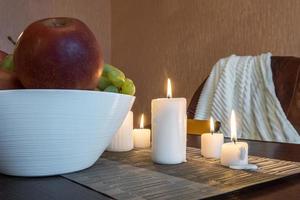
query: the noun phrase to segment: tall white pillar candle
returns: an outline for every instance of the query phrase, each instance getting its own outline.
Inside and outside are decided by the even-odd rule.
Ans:
[[[214,158],[219,159],[221,155],[221,149],[224,142],[224,137],[222,133],[214,133],[215,128],[214,127],[214,122],[212,116],[210,119],[210,129],[211,133],[205,133],[201,135],[201,153],[204,157],[209,158]]]
[[[232,142],[230,143],[226,143],[222,145],[221,156],[221,164],[225,166],[229,166],[233,165],[234,166],[238,166],[247,165],[248,163],[248,144],[245,142],[237,142],[237,133],[236,122],[235,113],[236,112],[232,111],[231,118],[231,138]]]
[[[121,152],[125,151],[129,151],[133,149],[133,113],[131,110],[127,115],[121,126],[118,130],[116,134],[114,135],[110,145],[108,146],[106,150],[109,151]]]
[[[149,148],[150,146],[150,141],[151,133],[150,129],[145,129],[144,126],[144,115],[142,114],[140,122],[140,127],[139,129],[135,129],[133,130],[134,142],[134,147],[137,148]]]
[[[152,118],[152,158],[153,162],[161,164],[178,164],[186,161],[186,144],[187,130],[186,123],[187,125],[186,106],[186,98],[171,98],[171,86],[169,78],[168,80],[168,98],[164,98],[156,99],[152,100],[151,108]]]

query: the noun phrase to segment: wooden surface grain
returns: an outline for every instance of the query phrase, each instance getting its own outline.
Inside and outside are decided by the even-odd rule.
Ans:
[[[47,0],[42,1],[38,0],[0,0],[0,49],[10,53],[13,51],[13,45],[7,40],[7,36],[9,35],[16,39],[21,32],[31,23],[36,20],[49,17],[64,16],[78,18],[87,24],[93,32],[101,45],[104,53],[105,62],[110,62],[111,44],[111,0]]]
[[[259,167],[256,171],[234,170],[221,166],[219,159],[208,159],[201,156],[200,149],[188,147],[187,150],[187,162],[175,165],[167,165],[155,164],[151,159],[151,149],[137,149],[127,152],[105,152],[94,166],[86,170],[64,175],[64,177],[86,186],[117,199],[177,199],[179,200],[202,199],[234,191],[283,178],[284,177],[300,173],[300,163],[273,159],[263,157],[249,156],[249,163],[255,164]]]
[[[251,140],[245,140],[239,139],[239,141],[243,141],[248,143],[249,145],[249,155],[265,157],[283,160],[298,162],[300,162],[300,145],[298,144],[285,143],[271,142],[266,142]],[[190,135],[188,135],[187,140],[187,144],[192,147],[201,148],[201,140],[200,136]],[[225,138],[225,142],[230,142],[230,138]]]
[[[234,200],[242,199],[245,200],[281,200],[283,199],[296,200],[300,199],[300,174],[291,177],[272,182],[259,185],[249,188],[247,188],[224,195],[211,198],[209,199],[216,200],[220,199],[225,200],[229,199]],[[249,155],[261,156],[278,159],[291,161],[300,162],[300,158],[299,154],[300,150],[300,145],[296,144],[281,143],[273,142],[265,142],[249,140],[242,140],[248,143],[249,147]],[[200,137],[196,136],[190,136],[188,139],[188,145],[199,148],[200,146]],[[224,142],[229,142],[228,137]]]
[[[254,55],[269,51],[276,55],[283,55],[300,56],[300,28],[299,24],[300,16],[300,1],[296,0],[253,0],[249,1],[231,0],[153,0],[124,0],[120,1],[112,1],[112,63],[123,68],[127,75],[135,81],[137,88],[137,99],[134,107],[135,115],[145,112],[146,124],[150,122],[150,99],[167,96],[165,90],[167,76],[173,80],[174,97],[186,97],[189,101],[196,89],[209,73],[213,65],[221,58],[232,54],[249,55]],[[135,117],[136,124],[139,117]]]

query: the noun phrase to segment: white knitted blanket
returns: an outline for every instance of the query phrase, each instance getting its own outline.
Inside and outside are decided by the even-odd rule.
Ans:
[[[276,96],[272,77],[271,62],[271,53],[255,56],[238,56],[234,55],[220,60],[215,64],[207,81],[202,91],[196,110],[195,119],[207,119],[211,116],[215,119],[221,122],[221,130],[226,136],[230,137],[230,118],[231,110],[235,109],[237,120],[238,138],[271,141],[295,143],[300,144],[300,137],[295,129],[288,120]]]

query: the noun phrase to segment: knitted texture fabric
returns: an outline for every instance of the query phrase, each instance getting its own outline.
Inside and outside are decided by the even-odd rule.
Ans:
[[[225,136],[230,137],[230,117],[232,109],[236,111],[238,130],[238,138],[258,140],[283,142],[296,143],[300,144],[300,137],[295,129],[287,118],[276,96],[272,75],[271,64],[271,52],[257,56],[239,56],[233,55],[218,61],[214,66],[204,87],[200,96],[195,115],[195,119],[207,119],[211,116],[215,119],[221,122],[221,130]]]

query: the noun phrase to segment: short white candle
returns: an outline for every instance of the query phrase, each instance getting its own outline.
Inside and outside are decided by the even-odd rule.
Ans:
[[[140,122],[140,127],[139,129],[135,129],[133,130],[134,142],[134,147],[137,148],[146,148],[150,147],[150,139],[151,133],[150,129],[145,129],[144,126],[144,115],[142,114]]]
[[[248,163],[248,144],[244,142],[237,142],[233,143],[227,143],[223,144],[222,148],[221,163],[221,164],[225,166],[236,165],[247,165]]]
[[[210,119],[210,129],[211,133],[205,133],[201,135],[201,153],[204,157],[209,158],[214,158],[219,159],[221,155],[221,149],[224,142],[224,137],[222,133],[214,133],[215,130],[214,125],[214,121],[212,117]]]
[[[231,116],[231,138],[232,142],[230,143],[226,143],[222,145],[221,156],[221,164],[225,166],[236,165],[247,165],[248,163],[248,144],[245,142],[237,142],[237,137],[236,122],[235,113],[233,109]]]
[[[186,98],[172,98],[172,94],[170,78],[168,82],[167,98],[161,98],[152,100],[151,108],[152,118],[152,158],[153,162],[161,164],[178,164],[186,161],[186,141],[187,133],[186,126],[187,122],[186,109]]]
[[[132,135],[133,127],[133,112],[131,111],[129,111],[126,117],[121,126],[113,137],[111,143],[107,148],[106,150],[109,151],[118,152],[129,151],[133,149],[133,133]]]

